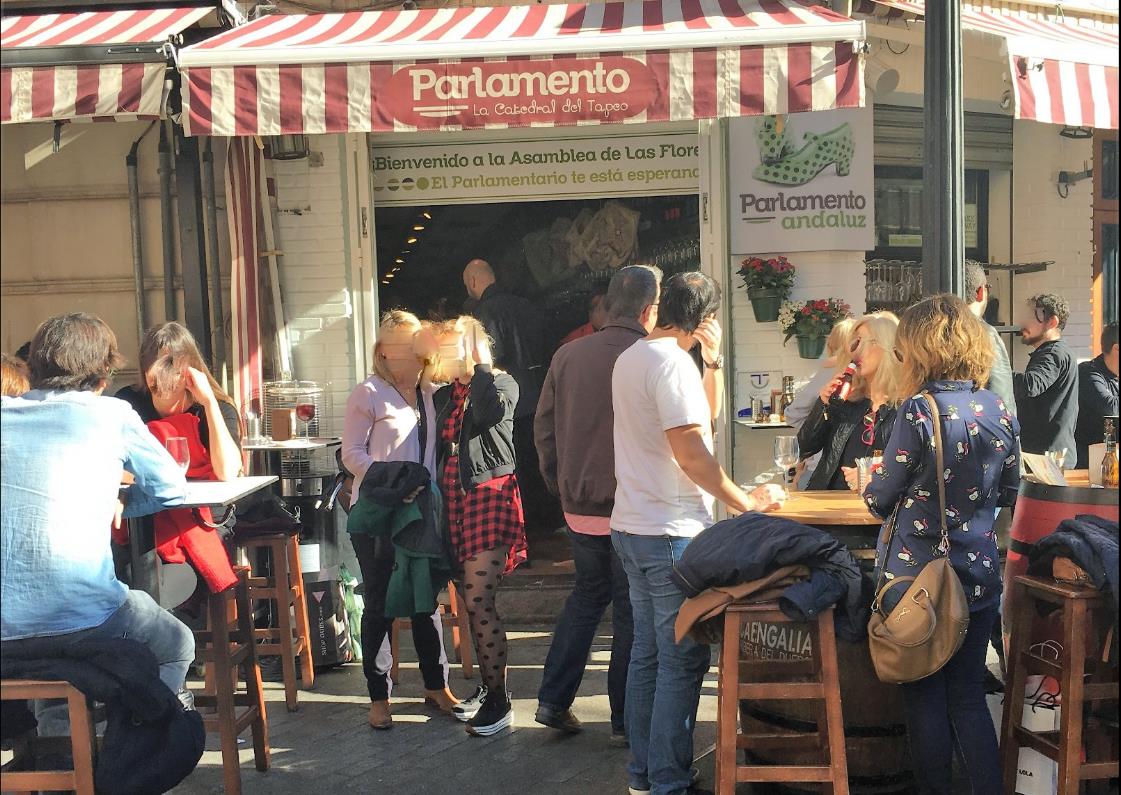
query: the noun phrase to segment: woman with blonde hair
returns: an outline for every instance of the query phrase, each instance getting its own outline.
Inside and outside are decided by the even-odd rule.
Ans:
[[[915,777],[922,793],[954,793],[953,760],[956,749],[973,793],[1002,792],[1002,773],[995,730],[985,702],[984,677],[988,639],[997,621],[1002,584],[993,524],[997,507],[1014,504],[1020,479],[1019,424],[998,396],[980,387],[987,381],[995,352],[984,326],[959,297],[939,294],[918,303],[903,313],[892,355],[900,365],[899,396],[907,396],[899,407],[899,420],[887,440],[887,455],[862,495],[872,512],[883,518],[894,516],[894,529],[885,526],[876,553],[877,582],[914,575],[935,558],[947,555],[964,588],[970,609],[970,623],[962,647],[941,670],[921,680],[901,685]],[[899,584],[885,593],[883,611],[889,613],[908,589]],[[941,468],[934,448],[935,422],[939,423],[943,451]],[[940,484],[945,488],[945,512],[938,497]],[[926,397],[932,397],[938,409],[935,414]],[[944,520],[949,548],[941,535]]]
[[[840,354],[849,356],[856,369],[848,399],[842,400],[835,395],[842,378],[839,373],[823,387],[798,433],[799,448],[803,459],[821,452],[821,459],[807,485],[808,490],[841,490],[855,488],[856,459],[870,456],[883,449],[896,417],[898,364],[891,355],[898,319],[891,313],[879,312],[864,316],[853,324],[848,350]]]
[[[451,381],[436,392],[437,427],[441,444],[438,468],[445,501],[450,544],[456,556],[452,563],[462,570],[463,592],[484,681],[473,696],[456,707],[456,716],[467,723],[467,733],[487,737],[513,724],[513,710],[506,687],[507,637],[494,601],[501,578],[527,558],[521,493],[514,472],[513,419],[519,396],[518,385],[509,374],[494,369],[489,338],[477,319],[465,316],[440,328],[439,350],[441,373]]]
[[[350,500],[357,502],[363,480],[379,465],[404,463],[422,464],[426,472],[424,491],[436,480],[436,431],[431,374],[433,358],[426,359],[416,350],[416,339],[423,326],[416,316],[403,310],[393,310],[383,314],[373,350],[373,374],[355,387],[347,401],[341,449],[342,463],[354,477]],[[371,523],[359,521],[357,513],[352,511],[348,531],[363,577],[365,605],[361,630],[363,668],[370,700],[368,723],[375,729],[389,729],[393,725],[389,702],[390,688],[389,666],[378,666],[378,654],[395,621],[386,614],[386,603],[395,561],[395,548],[389,535],[377,532]],[[439,626],[428,614],[412,616],[412,634],[425,689],[425,703],[449,714],[458,702],[447,687],[447,669]],[[420,495],[413,492],[400,500],[400,504],[413,503]]]
[[[837,376],[851,360],[849,350],[856,320],[852,318],[845,318],[835,323],[826,340],[825,357],[821,362],[819,368],[810,379],[799,391],[794,400],[784,411],[785,421],[797,430],[801,427],[823,387]]]
[[[210,372],[190,331],[179,323],[171,321],[149,329],[141,341],[139,356],[140,379],[136,385],[123,388],[116,393],[116,397],[125,400],[135,409],[145,423],[182,414],[190,414],[198,417],[198,430],[201,442],[206,449],[214,476],[219,480],[229,480],[239,476],[243,465],[240,444],[241,435],[239,412],[233,400],[221,387]]]

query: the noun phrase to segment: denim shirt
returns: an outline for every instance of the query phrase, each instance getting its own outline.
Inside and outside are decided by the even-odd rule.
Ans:
[[[1014,504],[1020,478],[1019,424],[999,397],[985,389],[976,389],[972,381],[934,381],[925,385],[939,407],[943,447],[943,460],[950,561],[963,585],[972,612],[998,604],[1002,585],[994,527],[997,506]],[[943,555],[933,427],[928,403],[921,393],[903,402],[885,450],[883,467],[877,469],[863,496],[872,512],[887,520],[878,542],[876,562],[877,580],[916,575],[930,560]],[[888,550],[885,541],[892,512],[897,510],[895,535]],[[900,586],[891,590],[883,606],[889,610],[906,589]]]
[[[110,545],[110,532],[123,469],[135,475],[135,484],[129,489],[127,517],[150,513],[185,502],[185,475],[126,402],[88,392],[31,392],[19,398],[3,397],[0,406],[0,575],[0,640],[64,634],[101,625],[123,604],[128,588],[116,579]]]

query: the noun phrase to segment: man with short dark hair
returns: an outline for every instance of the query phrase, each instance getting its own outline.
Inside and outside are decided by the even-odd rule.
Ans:
[[[1054,294],[1038,294],[1028,299],[1019,311],[1022,343],[1033,348],[1024,372],[1013,374],[1014,391],[1021,428],[1021,447],[1023,452],[1041,454],[1051,451],[1067,451],[1069,465],[1077,454],[1074,434],[1078,409],[1077,384],[1077,370],[1074,357],[1061,338],[1069,316],[1069,306],[1063,298]]]
[[[537,723],[572,733],[582,728],[571,710],[599,623],[607,606],[612,605],[613,635],[607,680],[613,743],[625,745],[624,704],[633,630],[627,577],[612,547],[610,521],[615,493],[611,373],[619,355],[652,330],[656,321],[661,270],[643,266],[627,266],[616,272],[605,295],[606,317],[601,331],[563,345],[553,358],[536,411],[535,436],[542,476],[549,490],[560,498],[570,536],[576,572],[574,587],[559,616],[545,665],[538,697]]]
[[[985,314],[990,298],[990,287],[987,274],[983,266],[976,262],[968,262],[965,267],[965,300],[971,312],[982,321],[993,347],[994,359],[988,382],[984,387],[999,396],[1011,414],[1017,414],[1011,366],[1007,349],[1000,335],[992,325],[984,321]]]
[[[1089,467],[1088,446],[1102,442],[1104,437],[1104,417],[1117,417],[1119,408],[1118,391],[1119,353],[1118,323],[1111,323],[1103,329],[1100,340],[1101,353],[1093,359],[1080,364],[1078,374],[1079,402],[1077,425],[1075,434],[1078,453],[1077,468],[1082,469]]]
[[[677,644],[673,625],[685,597],[670,579],[671,570],[693,537],[712,523],[713,497],[737,511],[774,510],[781,504],[782,488],[768,484],[746,494],[732,482],[713,455],[713,407],[698,368],[688,353],[701,336],[703,366],[717,378],[722,365],[715,317],[721,300],[714,280],[699,272],[677,274],[663,283],[656,329],[618,355],[612,376],[616,493],[611,518],[612,542],[629,580],[634,632],[626,695],[625,722],[631,749],[629,784],[631,794],[676,795],[690,789],[693,733],[702,680],[710,664],[710,647],[688,638]]]
[[[12,650],[18,645],[51,637],[62,647],[79,641],[128,637],[149,647],[159,664],[161,680],[175,693],[181,690],[194,653],[193,633],[143,591],[130,590],[116,578],[110,543],[110,527],[120,521],[118,498],[122,469],[133,473],[136,482],[128,490],[125,517],[147,514],[185,501],[185,480],[182,471],[126,402],[101,395],[121,361],[114,334],[101,319],[82,312],[51,318],[41,325],[31,343],[29,361],[31,391],[20,397],[3,397],[0,404],[3,432],[0,436],[0,481],[2,557],[0,561],[0,649]],[[40,734],[58,733],[46,728],[40,714]],[[66,711],[52,720],[65,722]]]

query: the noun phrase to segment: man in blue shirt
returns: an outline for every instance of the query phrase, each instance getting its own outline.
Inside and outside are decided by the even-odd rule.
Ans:
[[[126,402],[101,395],[121,359],[113,332],[102,320],[89,314],[77,313],[50,318],[39,328],[32,342],[29,358],[32,391],[19,398],[3,397],[0,406],[0,542],[0,653],[30,639],[49,637],[64,645],[83,640],[128,637],[146,645],[159,661],[161,678],[174,693],[181,690],[195,651],[192,632],[143,591],[130,590],[116,578],[110,546],[110,528],[121,519],[118,497],[122,469],[132,473],[136,479],[125,495],[124,517],[143,515],[185,502],[185,475]]]

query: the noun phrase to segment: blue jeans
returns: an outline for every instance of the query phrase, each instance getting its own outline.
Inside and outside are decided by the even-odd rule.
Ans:
[[[678,560],[691,538],[637,536],[613,531],[612,542],[628,577],[634,625],[634,638],[627,684],[625,716],[631,751],[629,768],[630,786],[640,789],[650,788],[651,795],[675,795],[685,792],[690,785],[693,756],[693,733],[703,678],[710,665],[710,648],[687,637],[679,645],[675,640],[674,624],[685,597],[670,578],[673,563]]]
[[[124,602],[104,623],[96,627],[56,636],[53,639],[61,645],[95,639],[130,639],[140,642],[152,652],[159,664],[159,678],[174,692],[178,692],[184,685],[187,672],[195,656],[195,645],[192,631],[168,611],[160,607],[146,591],[130,590]],[[65,700],[35,700],[34,709],[40,736],[64,736],[69,733],[68,712]],[[20,640],[6,641],[5,646],[19,644]]]
[[[624,731],[624,703],[633,634],[628,578],[613,547],[610,536],[595,536],[569,531],[576,574],[574,587],[558,619],[545,664],[537,701],[560,712],[571,707],[581,683],[590,650],[607,605],[613,606],[613,633],[608,676],[608,689],[612,729],[618,732]]]
[[[952,769],[955,750],[960,757],[974,795],[1002,792],[1002,771],[995,728],[985,700],[984,681],[985,664],[990,634],[998,618],[998,608],[994,606],[971,614],[969,627],[962,647],[939,672],[919,681],[901,685],[913,768],[920,792],[926,795],[949,795],[953,793]]]

